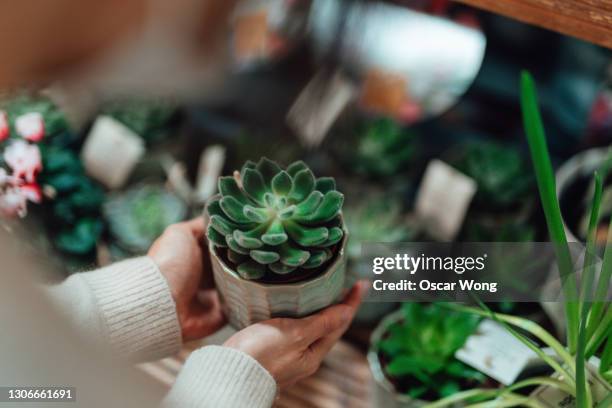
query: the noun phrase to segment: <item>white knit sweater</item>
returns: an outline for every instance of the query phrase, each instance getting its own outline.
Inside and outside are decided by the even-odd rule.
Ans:
[[[124,261],[91,272],[75,274],[51,289],[52,296],[73,324],[101,346],[109,345],[119,353],[135,361],[151,360],[173,355],[179,351],[181,344],[181,334],[174,303],[167,282],[151,259],[146,256]],[[216,346],[206,346],[191,354],[164,402],[166,406],[179,408],[188,407],[243,407],[256,408],[271,407],[276,393],[276,383],[269,373],[255,360],[246,354],[233,349]]]

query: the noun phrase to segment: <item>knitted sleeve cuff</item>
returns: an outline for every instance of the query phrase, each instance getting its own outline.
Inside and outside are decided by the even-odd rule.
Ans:
[[[164,406],[169,407],[194,408],[199,407],[236,407],[267,408],[271,407],[276,395],[276,382],[266,369],[250,356],[237,350],[220,346],[206,346],[192,353],[187,360],[174,385],[165,400]]]
[[[111,347],[129,358],[140,361],[157,359],[177,353],[181,345],[181,332],[176,313],[176,308],[167,282],[152,259],[148,257],[140,257],[119,262],[95,271],[80,274],[86,285],[90,287],[99,312],[99,318],[104,332]]]

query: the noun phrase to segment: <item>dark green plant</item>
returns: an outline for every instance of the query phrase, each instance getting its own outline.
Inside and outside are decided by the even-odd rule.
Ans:
[[[333,257],[335,247],[344,237],[341,212],[344,196],[337,191],[334,179],[329,177],[316,178],[303,161],[294,162],[284,170],[276,163],[263,157],[257,164],[248,160],[242,168],[239,183],[235,177],[221,177],[218,184],[220,195],[208,203],[207,210],[210,221],[207,236],[217,248],[227,248],[227,258],[236,266],[236,270],[244,279],[258,279],[267,274],[284,275],[298,270],[313,269],[323,265]]]
[[[354,153],[350,159],[352,165],[357,172],[378,177],[392,176],[406,166],[414,156],[415,148],[415,135],[409,130],[404,129],[392,119],[377,119],[365,125],[363,129],[358,134],[355,143],[356,147]]]
[[[455,167],[476,181],[478,188],[475,199],[485,205],[508,206],[523,200],[533,185],[533,177],[523,158],[517,149],[501,145],[497,143],[480,141],[478,142],[470,142],[464,145],[459,160],[455,163]]]
[[[432,400],[449,396],[459,392],[467,383],[472,386],[482,384],[486,378],[483,374],[454,358],[455,352],[464,345],[469,336],[475,332],[481,319],[473,314],[450,310],[437,304],[424,305],[416,303],[404,303],[402,307],[403,319],[390,325],[382,339],[375,346],[387,364],[384,365],[385,374],[395,382],[412,384],[404,391],[413,398],[427,399]]]
[[[156,238],[162,234],[165,228],[170,225],[184,220],[187,215],[187,205],[178,197],[161,186],[153,185],[144,185],[135,187],[123,193],[110,197],[103,206],[103,213],[108,223],[110,232],[121,247],[132,253],[137,254],[146,252]]]
[[[164,136],[168,123],[177,111],[177,106],[168,101],[161,99],[122,99],[106,103],[102,110],[102,113],[112,117],[129,128],[142,138],[148,143],[152,143],[159,140]]]

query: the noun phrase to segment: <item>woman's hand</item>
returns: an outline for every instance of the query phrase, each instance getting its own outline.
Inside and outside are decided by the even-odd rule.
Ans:
[[[325,309],[311,316],[300,319],[278,318],[254,324],[240,331],[227,340],[223,346],[234,348],[244,352],[256,359],[275,379],[279,387],[285,387],[315,373],[327,353],[338,340],[350,325],[363,296],[367,283],[363,282],[358,282],[346,297],[343,302]]]
[[[184,341],[196,340],[207,336],[213,333],[223,326],[225,322],[221,309],[211,272],[208,248],[203,248],[205,226],[203,216],[198,218],[169,226],[164,232],[153,244],[148,253],[168,282],[175,303]]]

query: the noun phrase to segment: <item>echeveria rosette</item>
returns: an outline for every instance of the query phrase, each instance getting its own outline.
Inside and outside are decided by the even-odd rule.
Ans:
[[[334,178],[325,177],[317,178],[303,161],[296,161],[283,170],[278,164],[263,157],[258,163],[247,161],[240,172],[240,182],[235,177],[221,177],[218,184],[220,194],[209,202],[207,209],[210,221],[207,236],[214,246],[226,249],[228,258],[236,267],[236,271],[245,279],[259,279],[268,274],[284,275],[300,270],[314,269],[322,266],[332,258],[335,246],[342,240],[344,233],[342,227],[341,212],[344,196],[336,190]]]

